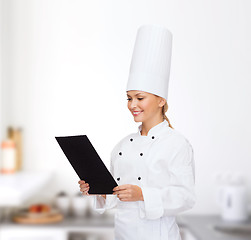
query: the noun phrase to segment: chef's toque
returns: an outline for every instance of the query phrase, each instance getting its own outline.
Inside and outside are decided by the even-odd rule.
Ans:
[[[130,67],[128,83],[127,84],[126,91],[135,90],[143,91],[151,93],[167,99],[168,95],[168,90],[169,78],[171,59],[172,37],[171,32],[167,29],[163,27],[156,25],[142,25],[138,30],[135,43]]]

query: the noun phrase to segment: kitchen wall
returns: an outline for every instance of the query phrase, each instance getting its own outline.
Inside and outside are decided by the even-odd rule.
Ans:
[[[60,189],[74,195],[79,189],[77,183],[78,179],[55,141],[54,136],[87,134],[103,160],[109,166],[110,153],[113,147],[122,137],[137,130],[139,123],[135,123],[128,110],[125,90],[133,47],[138,27],[143,24],[158,24],[168,27],[173,34],[173,50],[168,102],[169,108],[167,115],[175,129],[184,134],[193,146],[195,155],[197,204],[189,213],[216,213],[220,210],[215,201],[218,184],[215,177],[220,173],[235,171],[244,173],[250,194],[251,190],[250,163],[251,156],[250,145],[251,97],[250,90],[251,30],[250,1],[238,0],[213,0],[209,1],[193,0],[177,0],[173,1],[163,0],[134,1],[96,0],[92,1],[74,0],[2,0],[3,7],[2,64],[2,107],[1,126],[4,130],[9,125],[23,128],[24,150],[23,171],[54,171],[53,180],[50,185],[39,194],[38,199],[51,199]]]

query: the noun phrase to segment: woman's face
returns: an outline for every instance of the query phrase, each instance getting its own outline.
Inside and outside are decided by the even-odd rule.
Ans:
[[[162,114],[162,107],[163,107],[165,103],[165,99],[162,98],[153,94],[141,91],[135,90],[130,90],[132,91],[127,91],[128,103],[128,108],[131,113],[132,113],[135,122],[143,122],[147,121],[151,119],[161,118]]]

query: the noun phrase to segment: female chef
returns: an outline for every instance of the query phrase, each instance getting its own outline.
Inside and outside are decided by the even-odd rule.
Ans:
[[[132,133],[122,139],[114,148],[111,153],[110,171],[118,185],[113,190],[113,195],[94,195],[94,209],[101,213],[110,208],[117,207],[115,215],[115,240],[181,240],[179,230],[175,218],[177,214],[192,208],[195,203],[194,186],[195,182],[193,149],[188,140],[180,133],[172,128],[168,119],[164,113],[168,110],[167,99],[171,54],[172,35],[166,28],[150,25],[144,25],[139,28],[137,35],[132,58],[129,77],[126,90],[129,110],[133,116],[135,122],[142,122],[136,133]],[[89,185],[82,179],[80,183],[80,190],[83,194],[88,195]]]

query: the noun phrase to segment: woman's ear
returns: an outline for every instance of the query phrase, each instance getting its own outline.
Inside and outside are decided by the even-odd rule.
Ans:
[[[159,107],[163,107],[165,105],[166,101],[166,99],[160,97]]]

